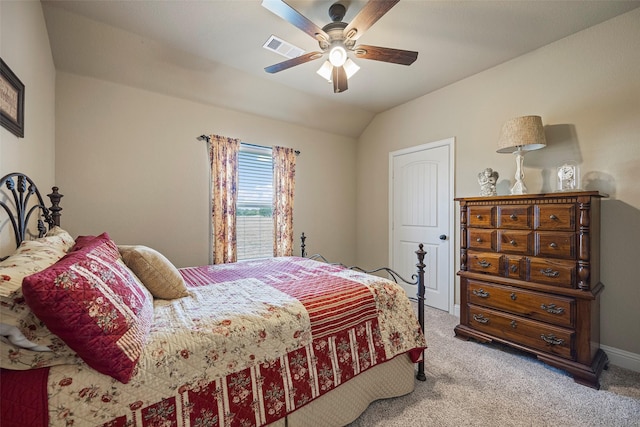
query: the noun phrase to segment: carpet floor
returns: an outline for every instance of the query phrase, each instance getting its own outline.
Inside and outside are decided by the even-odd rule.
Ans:
[[[539,362],[535,357],[499,344],[483,344],[473,341],[464,341],[454,337],[454,328],[458,322],[458,318],[445,312],[427,307],[425,311],[426,338],[429,347],[425,352],[425,368],[427,379],[424,383],[417,380],[414,392],[406,396],[374,402],[350,427],[435,426],[600,426],[614,427],[640,426],[640,373],[628,370],[612,365],[600,375],[601,389],[595,390],[575,383],[572,377],[563,371]]]

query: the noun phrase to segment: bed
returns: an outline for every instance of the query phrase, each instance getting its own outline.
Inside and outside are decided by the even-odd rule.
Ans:
[[[161,254],[149,247],[117,245],[106,232],[96,236],[70,236],[61,226],[60,194],[55,186],[49,197],[52,205],[47,208],[35,184],[27,176],[18,173],[6,175],[0,183],[6,190],[0,204],[9,219],[0,218],[1,230],[13,229],[18,249],[0,262],[1,426],[282,426],[345,425],[356,419],[372,401],[407,394],[414,390],[415,379],[424,380],[424,250],[418,249],[418,272],[413,278],[419,300],[418,318],[403,290],[394,280],[401,277],[386,269],[393,281],[368,272],[303,256],[273,258],[177,269]],[[37,231],[30,235],[28,224],[35,222]]]

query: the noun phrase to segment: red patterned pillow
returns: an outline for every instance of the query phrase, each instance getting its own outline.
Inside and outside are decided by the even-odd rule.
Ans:
[[[51,267],[25,278],[23,282],[23,292],[26,302],[51,331],[62,339],[91,367],[124,383],[130,380],[147,338],[153,318],[153,298],[122,261],[115,243],[105,233],[96,237],[78,250],[71,252]]]
[[[92,244],[96,238],[97,237],[102,237],[107,233],[103,233],[103,235],[97,236],[91,235],[87,235],[77,236],[75,240],[74,244],[70,250],[71,251],[76,251],[84,249],[86,246]]]

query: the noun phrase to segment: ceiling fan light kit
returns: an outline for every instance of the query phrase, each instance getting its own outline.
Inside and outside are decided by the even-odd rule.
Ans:
[[[333,66],[328,60],[323,63],[320,69],[317,70],[317,74],[318,74],[329,83],[332,83],[332,76]],[[349,58],[345,62],[343,67],[345,71],[347,79],[351,78],[360,68],[356,63]]]
[[[360,68],[356,63],[349,58],[347,58],[347,59],[343,67],[344,67],[347,77],[347,78],[351,78]]]
[[[346,7],[340,3],[335,3],[329,7],[329,16],[333,21],[321,28],[308,19],[282,0],[263,0],[262,5],[267,9],[311,36],[318,41],[321,52],[312,52],[266,67],[265,72],[274,73],[320,58],[328,53],[328,58],[317,72],[326,80],[333,83],[335,93],[345,92],[348,88],[347,80],[361,68],[349,58],[349,52],[360,58],[410,66],[417,58],[419,52],[373,46],[355,46],[356,40],[395,5],[400,0],[369,0],[349,24],[342,21],[346,12]]]
[[[318,74],[328,82],[331,83],[331,75],[333,67],[329,61],[328,60],[323,63],[323,65],[317,70],[317,74]]]
[[[331,49],[329,53],[329,60],[331,64],[335,67],[339,67],[343,66],[346,61],[347,57],[347,53],[345,48],[339,43],[335,43]]]

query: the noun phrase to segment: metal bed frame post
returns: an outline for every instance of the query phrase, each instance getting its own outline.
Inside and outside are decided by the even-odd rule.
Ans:
[[[51,220],[53,224],[52,226],[50,222],[50,227],[55,226],[60,226],[60,220],[62,208],[59,206],[61,198],[64,196],[58,192],[59,188],[55,185],[52,189],[52,193],[48,194],[47,195],[51,202],[51,206],[49,209],[51,213]]]
[[[418,302],[418,320],[423,333],[424,335],[425,323],[424,313],[425,291],[425,267],[424,260],[426,253],[423,248],[423,244],[419,243],[419,249],[415,252],[418,258],[418,262],[416,266],[418,270],[418,278],[417,282],[418,288],[417,296]],[[424,367],[425,354],[423,349],[421,358],[418,364],[418,371],[416,378],[421,381],[426,381],[426,377]]]

